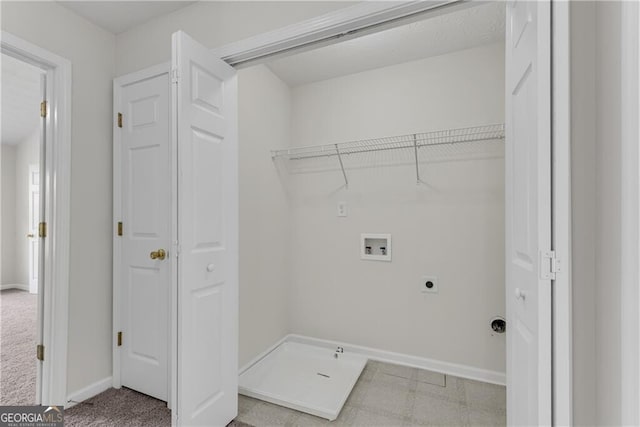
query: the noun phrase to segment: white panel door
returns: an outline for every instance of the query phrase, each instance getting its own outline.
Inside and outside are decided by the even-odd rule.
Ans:
[[[40,204],[40,170],[39,165],[30,165],[28,172],[28,180],[29,184],[28,193],[29,210],[28,213],[29,229],[27,237],[28,239],[28,258],[29,293],[38,293],[39,250],[39,240]]]
[[[515,1],[507,3],[506,71],[506,305],[509,324],[507,338],[507,425],[551,425],[551,282],[549,272],[550,263],[544,259],[545,252],[551,250],[551,144],[550,119],[551,115],[550,54],[550,3],[546,1]]]
[[[236,417],[237,409],[238,284],[237,82],[235,70],[183,32],[176,32],[172,38],[172,63],[174,80],[173,91],[175,106],[173,121],[176,131],[178,156],[178,238],[180,249],[178,261],[177,354],[177,424],[187,426],[224,426]]]
[[[172,177],[169,100],[170,96],[170,81],[168,73],[125,86],[122,91],[123,126],[121,130],[122,152],[122,215],[123,229],[121,258],[122,312],[121,381],[123,385],[164,401],[168,400],[169,384],[169,353],[171,264],[169,258],[171,239],[171,181]],[[156,256],[161,250],[165,251],[164,259]]]

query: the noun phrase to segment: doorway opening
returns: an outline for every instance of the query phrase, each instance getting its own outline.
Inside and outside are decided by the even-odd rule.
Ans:
[[[69,258],[71,95],[71,62],[2,30],[0,45],[2,57],[2,139],[12,137],[4,131],[17,132],[24,127],[27,137],[16,137],[18,148],[4,150],[16,159],[11,166],[2,152],[2,192],[5,193],[5,173],[13,166],[16,184],[13,202],[2,200],[2,252],[9,248],[12,235],[16,237],[12,249],[5,252],[15,255],[12,261],[1,260],[2,275],[13,270],[13,274],[23,275],[15,285],[26,293],[17,295],[32,299],[27,303],[36,319],[28,334],[18,320],[20,316],[12,316],[25,336],[23,340],[18,339],[24,370],[13,366],[7,376],[3,365],[3,397],[10,395],[5,393],[4,385],[9,384],[23,404],[64,405],[66,400]],[[3,362],[6,348],[5,342],[10,324],[4,320],[5,308],[11,308],[10,298],[0,298],[2,313]],[[13,227],[5,226],[5,211],[14,213]],[[22,376],[31,380],[20,383],[7,383],[6,377],[14,378]],[[26,131],[35,124],[21,126],[23,120],[33,124],[34,115],[38,128]],[[20,71],[21,75],[11,77],[12,71],[5,66]],[[20,98],[31,87],[31,96]],[[24,82],[28,75],[31,83]]]
[[[567,135],[556,122],[552,135],[549,118],[565,123],[566,101],[555,86],[552,93],[549,70],[553,69],[555,77],[567,71],[566,64],[561,61],[551,62],[551,5],[547,3],[509,3],[506,8],[506,30],[504,78],[505,108],[505,192],[504,231],[507,243],[501,265],[507,267],[503,297],[511,327],[507,326],[507,380],[511,423],[530,424],[553,422],[551,387],[566,386],[566,376],[552,376],[551,363],[566,364],[568,355],[563,344],[550,348],[552,333],[551,314],[554,310],[554,338],[561,335],[568,339],[567,314],[570,310],[565,297],[570,290],[570,279],[559,270],[555,249],[562,258],[569,256],[566,233],[569,228],[567,205],[551,204],[551,187],[556,201],[568,198],[568,162],[566,156],[557,156],[569,148]],[[393,112],[387,101],[394,96],[370,99],[367,90],[360,90],[356,96],[349,96],[364,82],[355,77],[335,90],[320,83],[316,89],[317,102],[310,102],[304,112],[290,104],[291,119],[281,127],[292,129],[290,139],[280,136],[275,138],[274,159],[283,159],[289,170],[300,174],[297,183],[285,187],[286,196],[297,193],[305,208],[304,215],[286,222],[285,229],[291,224],[295,227],[307,219],[325,217],[327,227],[318,226],[317,221],[291,233],[296,244],[302,239],[302,245],[291,249],[293,257],[306,258],[307,264],[293,263],[294,278],[290,284],[293,316],[291,323],[294,332],[327,335],[328,328],[341,337],[350,334],[357,340],[375,341],[379,337],[366,328],[375,325],[398,332],[392,338],[397,345],[399,336],[406,336],[406,329],[388,327],[395,321],[412,315],[415,311],[403,311],[389,322],[385,321],[391,298],[378,307],[370,301],[381,286],[367,286],[349,298],[334,298],[352,291],[364,275],[342,275],[348,256],[344,239],[350,231],[342,223],[351,222],[343,219],[331,221],[328,216],[346,217],[348,200],[339,200],[343,190],[353,186],[352,178],[365,176],[364,168],[353,160],[350,175],[344,159],[353,159],[377,148],[391,152],[399,144],[406,149],[412,147],[402,138],[417,134],[387,133],[400,139],[369,135],[327,140],[334,133],[360,125],[364,128],[401,124],[412,111],[396,121],[370,113],[386,108],[390,116],[407,108],[402,102],[392,102]],[[383,202],[393,200],[381,198],[368,204],[359,193],[355,198],[357,204],[369,209],[365,224],[390,207]],[[251,289],[243,291],[248,295],[241,303],[256,296],[250,284],[257,283],[255,291],[266,289],[262,301],[272,295],[276,283],[264,287],[264,275],[256,274],[255,279],[241,284]],[[370,175],[369,180],[376,188],[365,195],[372,196],[391,187],[390,173],[382,172],[377,176]],[[267,119],[267,129],[252,128],[250,132],[259,144],[267,140],[269,127],[279,129],[273,120]],[[297,75],[303,80],[323,71],[323,58]],[[263,246],[253,238],[259,234],[253,230],[249,248],[269,247],[270,253],[280,254],[272,240]],[[553,32],[554,54],[564,48],[567,34]],[[267,101],[258,110],[256,117],[271,117],[277,109]],[[254,198],[246,203],[261,217],[273,206],[258,206]],[[448,74],[435,76],[425,74],[438,89],[447,82]],[[439,109],[424,116],[426,123],[451,105],[444,101]],[[279,216],[285,218],[296,212],[296,206],[285,204]],[[278,224],[273,217],[255,219],[273,230]],[[405,88],[406,79],[394,79],[390,91]],[[329,280],[316,280],[316,275],[305,268],[314,263],[321,271],[319,276]],[[261,328],[266,317],[249,313],[255,317],[252,327]],[[562,295],[554,307],[551,303],[551,284],[554,280],[555,296]],[[253,174],[257,170],[259,150],[251,155]],[[249,369],[274,347],[270,348],[245,365]],[[565,17],[554,5],[554,25]],[[243,344],[243,332],[252,338],[259,334],[255,331],[241,329],[241,349]],[[343,53],[337,65],[348,64],[352,55]],[[452,338],[447,334],[429,351],[442,352],[438,344]],[[462,129],[445,126],[445,138]],[[258,63],[268,62],[268,54],[256,53]],[[558,408],[559,420],[565,420],[567,412],[565,406]],[[561,388],[554,401],[567,398],[566,389]],[[341,113],[347,108],[359,108],[351,117]],[[477,258],[471,258],[460,264],[461,269],[467,268]],[[359,330],[354,325],[353,314],[364,323]],[[415,178],[421,182],[420,169],[416,160]],[[309,96],[314,90],[298,90],[300,96]],[[496,248],[492,247],[482,253],[491,258]],[[451,235],[438,240],[452,245]],[[247,58],[236,61],[242,66],[252,62]],[[313,176],[331,170],[326,179]],[[329,234],[329,226],[341,230],[338,234]],[[398,244],[394,236],[394,256],[396,260]],[[300,136],[309,135],[315,128],[316,134],[306,140]],[[326,204],[317,202],[319,195],[330,202]],[[325,102],[332,97],[338,99],[334,105]],[[347,314],[351,316],[347,321],[333,321],[334,317],[344,320]],[[463,103],[460,108],[463,113],[470,105]],[[560,163],[551,163],[551,152]],[[456,262],[461,259],[453,255],[448,261]],[[456,184],[456,176],[444,185]],[[420,233],[420,227],[413,227],[414,235]],[[305,168],[301,166],[305,160],[312,166]],[[393,299],[401,291],[394,287]],[[451,329],[448,322],[436,323]],[[256,184],[264,189],[265,179]],[[242,106],[242,73],[241,69],[240,82]],[[476,300],[486,302],[487,294]],[[324,191],[333,184],[334,192]],[[372,283],[380,277],[371,274]],[[253,46],[261,46],[257,37]],[[474,27],[464,26],[466,33]],[[361,98],[369,101],[360,106]],[[259,91],[260,84],[250,88]],[[458,315],[453,324],[462,321]],[[255,194],[265,197],[263,190]],[[550,233],[552,221],[555,234]],[[552,166],[554,181],[550,181]],[[274,57],[281,53],[272,50]],[[368,52],[376,52],[377,45]],[[304,293],[311,298],[304,301]],[[361,316],[362,311],[372,317]],[[381,88],[374,85],[372,92]],[[493,105],[487,104],[486,113]],[[309,191],[300,191],[305,185]],[[395,283],[395,277],[386,281]],[[218,52],[227,53],[224,47]],[[433,166],[426,171],[439,169]],[[334,285],[341,281],[344,286]],[[477,11],[481,8],[469,6]]]
[[[0,149],[2,181],[1,196],[1,228],[0,297],[2,301],[0,337],[2,341],[2,405],[34,405],[39,399],[36,384],[40,382],[38,378],[38,364],[34,356],[38,341],[39,323],[42,319],[41,306],[38,302],[41,253],[39,226],[42,216],[41,205],[41,156],[44,151],[44,120],[40,105],[46,98],[46,72],[40,68],[2,53],[2,131]]]
[[[248,238],[241,241],[241,317],[240,342],[260,331],[268,332],[274,306],[254,303],[278,295],[294,334],[263,358],[241,362],[247,368],[240,376],[241,407],[251,406],[256,398],[356,426],[385,412],[388,425],[433,423],[447,425],[481,424],[500,425],[506,424],[506,335],[491,328],[492,319],[506,316],[504,263],[505,257],[505,6],[499,2],[436,14],[386,30],[275,59],[239,71],[241,118],[240,136],[245,158],[260,181],[241,176],[241,234]],[[369,360],[363,375],[350,382],[350,372],[337,363],[358,356]],[[238,420],[249,423],[265,415],[255,404],[253,410],[240,414]],[[428,408],[446,400],[442,413],[432,414]],[[280,262],[286,266],[280,278],[270,271]],[[373,397],[397,395],[393,402]],[[479,403],[481,396],[492,395],[491,402]],[[396,371],[393,386],[386,380]]]

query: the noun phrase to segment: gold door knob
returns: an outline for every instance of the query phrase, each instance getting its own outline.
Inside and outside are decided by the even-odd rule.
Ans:
[[[34,238],[35,236],[36,235],[29,233],[31,234],[27,234],[27,237],[30,238]]]
[[[166,252],[164,249],[160,249],[156,251],[152,251],[150,254],[150,258],[154,260],[156,259],[163,260],[166,258]]]

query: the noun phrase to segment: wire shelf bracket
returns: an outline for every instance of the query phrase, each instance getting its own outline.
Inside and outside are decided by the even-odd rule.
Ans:
[[[419,159],[418,155],[417,134],[413,134],[414,150],[415,163],[416,173],[416,184],[418,185],[422,182],[420,178]]]
[[[335,144],[336,152],[340,165],[343,176],[345,183],[345,188],[348,189],[348,181],[344,166],[344,165],[338,144]]]

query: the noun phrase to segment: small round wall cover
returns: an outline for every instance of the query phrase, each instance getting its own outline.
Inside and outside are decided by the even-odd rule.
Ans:
[[[503,317],[497,316],[492,319],[491,318],[490,326],[493,332],[501,334],[505,332],[506,330],[506,321]]]

